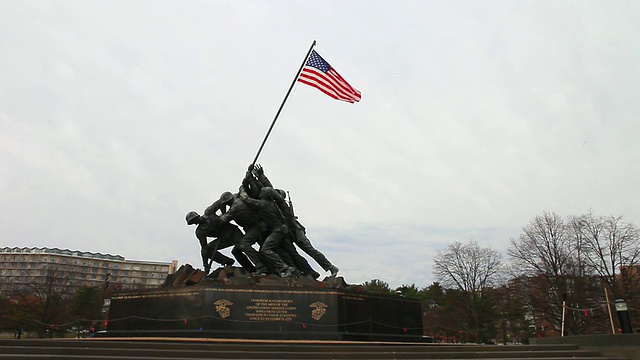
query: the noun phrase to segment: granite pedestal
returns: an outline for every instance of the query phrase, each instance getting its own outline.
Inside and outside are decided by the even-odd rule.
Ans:
[[[212,285],[201,284],[194,286],[175,287],[116,292],[112,295],[105,336],[146,337],[199,337],[257,339],[389,341],[423,341],[421,305],[419,301],[397,296],[342,289],[315,287],[288,287],[241,285]]]

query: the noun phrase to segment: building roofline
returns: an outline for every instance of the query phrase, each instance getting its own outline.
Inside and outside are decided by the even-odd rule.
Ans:
[[[88,258],[95,258],[109,260],[124,260],[125,258],[120,255],[105,254],[85,251],[43,247],[4,247],[0,249],[0,253],[40,253],[60,255],[74,256]]]
[[[170,264],[173,262],[171,261],[164,262],[160,261],[153,261],[139,260],[125,259],[125,257],[120,255],[105,254],[85,251],[43,247],[2,247],[0,250],[0,254],[47,254],[82,258],[89,259],[116,261],[124,261],[149,264],[155,264],[159,265]]]

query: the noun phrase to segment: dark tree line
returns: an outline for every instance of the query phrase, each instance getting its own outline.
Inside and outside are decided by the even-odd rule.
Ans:
[[[61,337],[65,331],[72,329],[87,329],[91,326],[92,320],[100,320],[103,301],[103,289],[96,287],[86,287],[74,288],[69,277],[54,267],[46,269],[45,276],[26,280],[21,288],[11,293],[10,297],[0,298],[0,331],[24,332],[27,337],[34,333],[40,338],[57,336]]]
[[[425,333],[443,341],[506,342],[516,341],[525,342],[532,336],[568,335],[592,333],[612,333],[612,326],[609,312],[613,313],[614,330],[619,326],[613,303],[615,299],[625,299],[634,325],[640,325],[640,232],[636,226],[623,220],[622,216],[598,216],[590,211],[585,214],[564,218],[552,212],[545,212],[535,217],[523,227],[519,237],[510,239],[505,261],[497,250],[480,247],[473,239],[467,243],[454,242],[435,256],[433,268],[436,282],[425,288],[419,288],[414,284],[391,289],[387,283],[378,279],[363,284],[368,291],[399,294],[420,300],[423,304]]]

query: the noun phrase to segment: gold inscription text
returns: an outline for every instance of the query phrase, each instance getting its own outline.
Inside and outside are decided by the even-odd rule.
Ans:
[[[251,304],[246,307],[245,317],[252,321],[293,321],[296,316],[296,307],[292,305],[293,300],[289,299],[251,299]]]

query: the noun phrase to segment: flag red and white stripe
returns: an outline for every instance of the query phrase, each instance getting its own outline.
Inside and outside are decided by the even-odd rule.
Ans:
[[[318,89],[334,99],[352,103],[360,101],[361,97],[361,93],[353,87],[327,62],[313,49],[298,79],[298,81]]]

